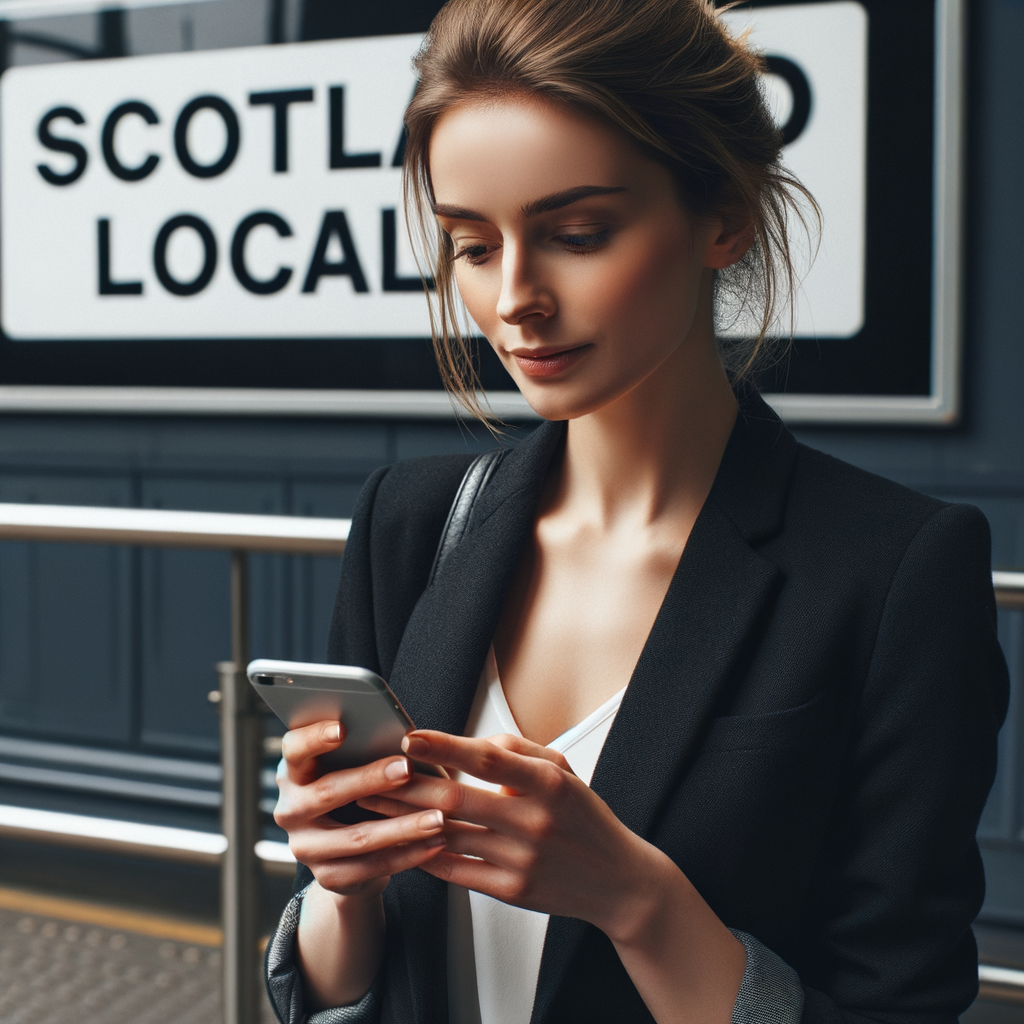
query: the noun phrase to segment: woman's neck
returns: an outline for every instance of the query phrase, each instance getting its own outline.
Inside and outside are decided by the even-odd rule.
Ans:
[[[654,374],[619,399],[593,413],[569,421],[565,455],[553,504],[606,531],[644,529],[664,523],[673,533],[682,528],[687,535],[710,490],[738,413],[736,399],[717,354],[710,330],[706,339],[689,338]]]

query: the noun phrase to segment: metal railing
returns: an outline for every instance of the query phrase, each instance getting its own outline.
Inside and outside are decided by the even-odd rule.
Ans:
[[[256,1024],[259,1018],[260,981],[258,960],[260,867],[256,846],[261,843],[260,779],[263,757],[263,715],[257,696],[244,675],[249,658],[248,565],[249,553],[266,553],[338,556],[344,551],[350,520],[132,509],[0,503],[0,540],[31,541],[221,550],[231,553],[231,661],[218,663],[222,777],[221,820],[225,840],[210,836],[210,850],[220,845],[223,946],[223,1011],[225,1024]]]
[[[998,606],[1005,609],[1024,609],[1024,570],[995,570],[992,574],[994,587]]]
[[[257,1024],[259,1003],[258,930],[259,857],[260,835],[260,774],[263,755],[262,710],[244,671],[249,659],[248,556],[253,552],[337,556],[344,551],[350,520],[92,507],[0,504],[0,540],[35,541],[221,550],[231,552],[231,661],[219,663],[220,687],[223,840],[212,836],[199,842],[179,830],[164,830],[183,834],[167,840],[208,859],[219,855],[222,873],[223,999],[225,1024]],[[1024,610],[1024,571],[996,570],[992,577],[999,607]],[[989,985],[1024,987],[1024,972],[1001,971],[998,977],[982,977]],[[281,851],[265,853],[265,859],[288,861]],[[155,835],[141,841],[158,845],[162,840]],[[59,823],[34,825],[57,831]]]

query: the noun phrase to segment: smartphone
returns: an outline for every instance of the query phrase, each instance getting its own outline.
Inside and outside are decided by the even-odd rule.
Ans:
[[[416,727],[384,680],[374,672],[360,667],[257,659],[247,666],[248,679],[262,698],[290,730],[320,721],[333,720],[342,722],[347,730],[345,740],[337,750],[321,755],[318,761],[324,773],[363,765],[385,757],[402,754],[401,743],[404,736]],[[415,771],[447,778],[442,767],[412,761]]]

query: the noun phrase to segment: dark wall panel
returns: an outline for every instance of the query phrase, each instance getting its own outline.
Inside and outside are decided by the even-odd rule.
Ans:
[[[291,558],[287,581],[290,588],[290,615],[286,624],[290,632],[281,654],[266,653],[302,661],[321,661],[325,658],[328,630],[340,569],[340,558]],[[319,517],[344,517],[350,515],[361,486],[362,480],[333,482],[300,481],[293,484],[291,510],[296,515]]]
[[[466,424],[446,422],[431,422],[433,423],[398,424],[395,433],[394,456],[395,460],[421,457],[430,455],[456,453],[468,451],[480,452],[495,447],[498,443],[490,433],[478,423]],[[508,442],[512,443],[523,434],[523,430],[510,427],[505,430]]]
[[[230,628],[229,554],[167,550],[147,550],[142,553],[141,741],[145,746],[216,751],[218,722],[205,695],[217,686],[216,661],[231,659]],[[266,514],[285,513],[284,487],[279,480],[216,480],[169,478],[143,481],[140,500],[143,507]],[[254,654],[265,654],[281,648],[283,559],[271,555],[251,558],[252,645]]]
[[[70,738],[121,743],[130,742],[134,717],[132,685],[133,666],[132,553],[123,549],[96,546],[0,543],[0,721],[4,730],[24,732],[44,738]],[[55,503],[125,506],[133,503],[129,478],[13,474],[0,476],[0,502]]]

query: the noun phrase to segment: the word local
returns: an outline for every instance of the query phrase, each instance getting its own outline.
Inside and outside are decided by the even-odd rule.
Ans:
[[[231,103],[217,95],[200,95],[184,104],[175,121],[173,136],[174,153],[182,169],[193,177],[207,179],[221,176],[232,166],[239,152],[242,126]],[[219,248],[215,233],[204,219],[189,212],[170,217],[157,231],[153,249],[153,265],[157,279],[170,294],[190,297],[202,291],[212,280],[218,264]],[[356,294],[371,291],[344,209],[325,211],[303,280],[301,292],[314,293],[321,276],[348,276]],[[294,268],[281,265],[272,277],[256,278],[248,268],[245,255],[248,236],[257,226],[268,226],[283,238],[294,234],[286,219],[272,210],[258,210],[241,219],[230,240],[230,263],[237,282],[252,294],[267,295],[282,291],[292,279]],[[140,182],[154,173],[164,155],[150,152],[140,161],[129,166],[117,152],[117,128],[126,117],[137,117],[150,126],[161,123],[159,116],[150,104],[135,98],[116,105],[104,120],[101,136],[102,159],[109,173],[124,182]],[[37,138],[45,148],[71,157],[74,166],[62,172],[42,162],[36,167],[43,180],[57,188],[69,186],[82,177],[90,163],[89,154],[83,142],[54,133],[62,119],[83,126],[86,117],[72,106],[56,106],[45,113],[38,123]],[[313,87],[249,93],[249,105],[271,107],[273,114],[273,145],[270,157],[274,173],[286,173],[289,168],[289,109],[293,104],[313,102]],[[328,87],[328,166],[330,170],[382,167],[384,155],[380,152],[347,153],[345,145],[345,87],[337,85]],[[397,270],[397,218],[395,208],[381,209],[381,290],[385,292],[416,291],[424,286],[420,278],[400,275]],[[113,280],[111,273],[112,226],[110,218],[97,219],[98,295],[109,296],[142,295],[142,280]],[[223,121],[224,150],[214,159],[201,163],[189,149],[189,126],[197,113],[209,109]],[[168,265],[167,252],[172,235],[181,229],[194,232],[202,245],[203,263],[197,275],[187,282],[175,278]],[[405,142],[404,132],[388,160],[391,167],[401,167]],[[328,250],[336,239],[343,257],[339,260],[328,260]]]

